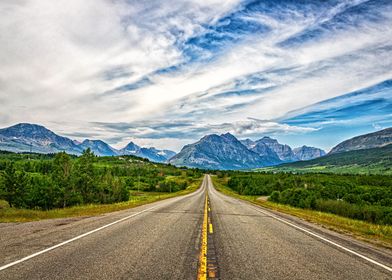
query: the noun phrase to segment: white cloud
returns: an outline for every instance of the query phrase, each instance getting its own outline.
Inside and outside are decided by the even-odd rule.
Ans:
[[[226,113],[216,122],[220,122],[227,118],[234,121],[246,116],[267,119],[276,119],[282,117],[288,112],[331,98],[372,85],[392,77],[392,69],[391,43],[392,34],[391,21],[392,14],[386,11],[386,20],[381,24],[368,24],[362,28],[337,31],[321,39],[293,48],[281,48],[275,45],[283,39],[282,34],[288,37],[294,33],[283,31],[287,28],[298,31],[304,29],[301,22],[295,26],[295,22],[286,23],[291,27],[284,25],[282,33],[279,29],[272,33],[271,37],[256,39],[234,48],[218,61],[212,65],[207,65],[196,78],[189,74],[189,78],[172,84],[176,88],[170,88],[169,92],[174,92],[178,89],[179,95],[186,96],[184,88],[188,88],[195,92],[196,97],[191,99],[189,107],[210,110],[213,115],[213,108],[220,112],[220,104],[224,107],[241,103],[245,98],[253,103],[240,110],[233,112],[229,117]],[[258,99],[254,96],[245,96],[223,97],[212,104],[208,103],[211,97],[222,92],[220,85],[230,86],[230,81],[240,76],[263,71],[262,76],[268,79],[268,84],[277,87],[269,93],[260,95]],[[269,74],[268,70],[290,67],[297,69],[287,74]],[[205,91],[209,93],[198,98],[199,93]],[[208,91],[205,86],[209,84],[213,91]]]
[[[269,31],[262,34],[253,34],[243,37],[234,32],[229,35],[239,39],[213,58],[209,50],[199,53],[212,59],[188,63],[188,58],[183,49],[188,39],[203,34],[222,17],[242,7],[239,0],[178,1],[66,0],[27,0],[23,1],[1,1],[0,6],[0,99],[2,106],[0,125],[5,126],[20,122],[33,122],[42,124],[64,133],[79,131],[105,139],[119,139],[117,145],[124,143],[127,135],[158,146],[171,145],[170,138],[154,139],[144,136],[157,132],[155,128],[143,127],[121,133],[91,126],[93,122],[123,122],[191,120],[194,130],[213,129],[225,123],[233,123],[227,129],[239,134],[269,133],[275,131],[301,133],[311,131],[307,128],[293,127],[278,123],[288,112],[377,83],[392,76],[391,40],[392,36],[392,11],[390,6],[380,8],[378,20],[372,21],[365,18],[347,18],[343,29],[324,26],[349,8],[365,1],[342,1],[334,8],[323,11],[311,8],[302,10],[288,9],[277,11],[278,15],[261,12],[248,12],[241,15],[242,19],[263,24]],[[287,47],[281,43],[319,27],[321,36]],[[153,83],[127,92],[113,91],[113,89],[136,82],[147,76]],[[154,74],[157,70],[181,64],[180,70],[160,75]],[[248,81],[248,75],[255,75],[265,80],[253,84]],[[255,90],[251,93],[230,95],[225,92],[238,90]],[[250,121],[249,117],[269,120],[264,122]],[[183,140],[175,140],[173,146],[179,145]]]
[[[136,143],[140,146],[147,147],[154,147],[158,149],[166,149],[174,151],[178,153],[182,148],[184,146],[195,140],[193,139],[184,139],[162,138],[156,139],[148,138],[131,138],[130,140],[135,142]],[[123,147],[130,141],[126,140],[128,141],[124,141],[117,144],[117,147]]]
[[[146,3],[138,1],[72,0],[47,1],[39,0],[22,1],[19,6],[12,1],[0,3],[0,43],[1,47],[0,58],[0,87],[8,109],[15,113],[10,121],[25,120],[40,122],[46,122],[62,118],[76,122],[101,119],[116,118],[123,115],[123,107],[126,103],[130,107],[136,102],[130,97],[110,97],[97,100],[96,95],[126,83],[131,83],[146,74],[181,62],[183,58],[180,50],[174,46],[177,41],[184,40],[201,30],[201,25],[213,20],[232,8],[236,1],[226,1],[223,6],[216,1],[187,1],[177,4],[166,2],[164,6],[160,1],[150,1]],[[133,75],[117,80],[102,80],[102,73],[117,67],[122,67]],[[176,38],[172,31],[176,27],[181,34],[181,38]],[[53,108],[56,108],[56,116],[48,116]]]
[[[251,136],[267,134],[276,133],[282,134],[299,133],[304,133],[314,131],[318,129],[306,127],[292,126],[271,121],[266,121],[254,119],[250,119],[252,120],[242,121],[236,122],[232,124],[232,128],[231,130],[234,134],[242,136]]]

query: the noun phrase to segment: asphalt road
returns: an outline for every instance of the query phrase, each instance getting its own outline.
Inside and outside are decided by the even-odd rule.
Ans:
[[[94,217],[50,220],[30,223],[8,224],[0,224],[0,279],[197,279],[200,269],[199,265],[202,240],[207,210],[208,216],[207,230],[209,239],[206,243],[208,272],[214,271],[215,277],[222,279],[392,279],[392,273],[387,268],[392,266],[392,252],[377,248],[307,223],[292,217],[271,212],[264,209],[219,193],[213,188],[210,178],[206,176],[199,190],[189,195],[170,199],[131,209]]]

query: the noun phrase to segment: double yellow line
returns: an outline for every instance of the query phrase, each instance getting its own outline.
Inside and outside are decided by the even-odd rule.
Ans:
[[[199,259],[198,280],[205,280],[210,278],[215,279],[217,271],[217,267],[214,247],[213,240],[208,238],[211,238],[213,233],[213,226],[211,220],[211,209],[209,203],[208,192],[206,192],[204,208],[203,220],[201,236],[201,243]],[[210,240],[212,248],[211,252],[209,252],[210,256],[207,256],[208,248],[208,240]]]
[[[207,242],[208,238],[207,234],[208,222],[208,209],[209,211],[208,202],[208,193],[206,193],[205,200],[204,212],[202,228],[201,239],[201,246],[199,258],[198,280],[206,280],[207,278]],[[210,222],[210,230],[212,230],[212,226]]]

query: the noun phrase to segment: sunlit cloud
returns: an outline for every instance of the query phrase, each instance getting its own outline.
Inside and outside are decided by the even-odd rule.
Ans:
[[[298,4],[294,1],[251,1],[229,0],[188,1],[64,0],[36,0],[16,1],[6,0],[0,2],[0,100],[2,107],[0,114],[0,125],[5,126],[20,122],[40,123],[55,131],[80,140],[84,138],[101,138],[118,147],[131,140],[143,144],[176,149],[209,133],[231,132],[240,137],[260,137],[267,134],[282,135],[293,134],[302,135],[322,133],[324,128],[338,124],[342,126],[349,122],[366,121],[366,127],[377,127],[390,121],[391,84],[386,84],[375,93],[369,89],[392,78],[392,3],[388,1],[326,1]],[[354,113],[355,109],[372,112],[370,117]],[[347,95],[362,90],[370,90],[359,95]],[[347,103],[353,103],[352,109],[347,107]]]

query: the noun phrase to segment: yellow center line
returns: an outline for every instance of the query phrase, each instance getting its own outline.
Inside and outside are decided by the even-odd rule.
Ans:
[[[213,226],[211,222],[209,225],[209,230],[210,234],[213,234]]]
[[[201,240],[201,246],[199,258],[199,261],[198,280],[206,280],[207,278],[207,236],[208,216],[208,193],[206,193],[204,211]]]

